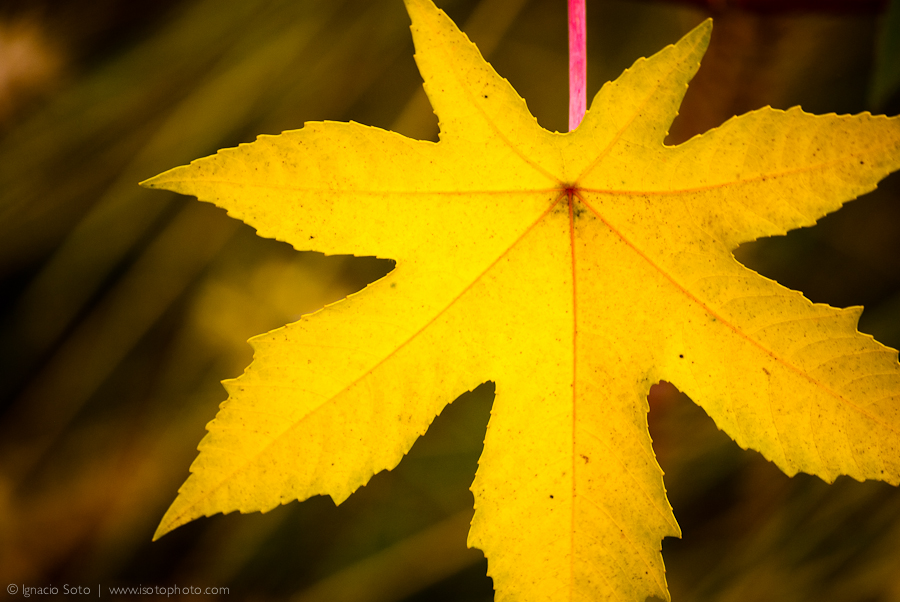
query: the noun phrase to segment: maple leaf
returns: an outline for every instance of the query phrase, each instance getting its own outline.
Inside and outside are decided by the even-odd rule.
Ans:
[[[496,396],[474,485],[475,508],[468,544],[485,551],[498,600],[637,600],[668,596],[660,548],[663,536],[679,536],[647,430],[647,390],[662,379],[673,383],[697,402],[738,445],[757,450],[791,476],[801,470],[831,481],[841,475],[900,482],[900,368],[896,353],[855,330],[861,308],[837,309],[814,303],[737,263],[731,251],[741,243],[808,225],[866,191],[900,164],[900,119],[871,116],[820,116],[763,108],[674,147],[662,143],[709,41],[710,20],[602,88],[578,129],[565,135],[542,130],[512,87],[483,60],[476,48],[430,0],[406,0],[424,86],[440,122],[439,143],[414,140],[356,123],[317,123],[227,150],[149,179],[144,185],[194,195],[299,250],[384,256],[396,260],[396,269],[357,295],[251,341],[256,358],[240,378],[224,382],[230,396],[209,428],[189,476],[154,537],[198,517],[233,511],[260,511],[325,493],[340,503],[377,472],[395,467],[446,404],[489,379],[496,383]]]

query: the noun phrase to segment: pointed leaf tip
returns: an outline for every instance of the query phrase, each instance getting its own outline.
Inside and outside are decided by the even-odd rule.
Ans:
[[[436,6],[431,0],[404,0],[404,4],[407,12],[413,21],[416,20],[415,15],[425,13],[423,12],[440,13],[444,12]]]
[[[713,27],[713,18],[708,18],[696,26],[682,38],[681,43],[688,43],[697,47],[699,54],[698,61],[703,58],[709,46],[711,39],[711,35]]]

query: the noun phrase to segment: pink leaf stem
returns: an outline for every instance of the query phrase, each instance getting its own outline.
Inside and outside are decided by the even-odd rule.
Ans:
[[[581,122],[586,110],[586,36],[585,13],[585,0],[568,0],[569,61],[569,131],[576,129]]]

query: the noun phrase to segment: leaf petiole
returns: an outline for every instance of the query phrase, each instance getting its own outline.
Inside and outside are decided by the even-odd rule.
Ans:
[[[583,118],[586,108],[586,36],[585,13],[585,0],[568,0],[569,63],[569,131],[576,129]]]

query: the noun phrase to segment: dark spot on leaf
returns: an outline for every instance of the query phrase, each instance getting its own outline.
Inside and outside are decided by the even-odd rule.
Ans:
[[[580,454],[581,458],[586,462],[584,463],[589,463],[590,459],[589,457],[583,454]]]
[[[684,358],[684,355],[683,354],[679,354],[679,358],[682,359]]]

